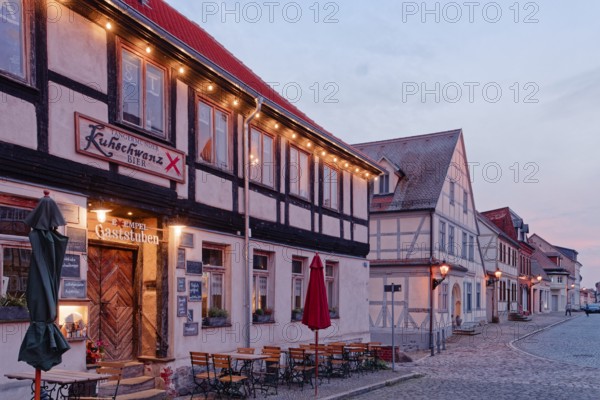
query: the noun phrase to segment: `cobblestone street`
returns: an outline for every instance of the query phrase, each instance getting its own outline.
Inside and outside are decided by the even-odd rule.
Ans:
[[[537,330],[564,320],[564,315],[556,314],[537,316],[530,322],[509,322],[501,324],[488,325],[481,335],[452,337],[447,350],[440,355],[424,358],[406,368],[426,375],[422,378],[411,380],[353,398],[356,399],[536,399],[600,399],[599,362],[600,345],[597,332],[600,327],[600,315],[591,315],[587,319],[583,313],[575,313],[568,321],[517,342],[518,351],[511,347],[510,342]],[[534,356],[524,352],[532,352]]]

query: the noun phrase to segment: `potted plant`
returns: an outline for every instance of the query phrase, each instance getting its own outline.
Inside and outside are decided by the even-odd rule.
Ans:
[[[335,307],[330,307],[329,310],[330,318],[337,318],[339,317],[337,308]]]
[[[208,310],[208,318],[207,318],[209,326],[223,326],[227,324],[228,312],[227,310],[216,307],[213,307]]]
[[[303,308],[296,308],[292,310],[292,320],[294,321],[298,321],[302,320],[303,314]]]
[[[272,319],[273,310],[268,308],[262,309],[258,308],[260,309],[256,309],[253,315],[253,321],[259,323],[263,323],[270,322]]]
[[[29,321],[29,312],[28,312],[26,299],[24,293],[20,296],[15,296],[8,294],[5,296],[0,297],[0,320],[7,320],[20,321],[18,320]]]

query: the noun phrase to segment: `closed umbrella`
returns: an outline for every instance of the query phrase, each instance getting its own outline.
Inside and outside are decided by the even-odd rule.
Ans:
[[[62,361],[62,354],[71,348],[56,324],[58,294],[62,265],[68,241],[68,237],[62,235],[55,230],[66,223],[57,205],[49,196],[49,191],[44,191],[45,197],[41,198],[36,208],[25,218],[25,223],[32,228],[29,237],[32,248],[32,254],[27,286],[26,297],[31,321],[20,348],[18,361],[24,361],[36,369],[35,399],[39,399],[40,389],[41,370],[47,371]]]
[[[318,393],[318,364],[319,360],[318,351],[318,330],[325,329],[331,326],[327,296],[324,277],[323,264],[317,252],[312,261],[310,267],[310,274],[303,314],[302,323],[315,332],[315,341],[316,345],[315,354],[315,360],[316,364],[315,371],[315,398]]]

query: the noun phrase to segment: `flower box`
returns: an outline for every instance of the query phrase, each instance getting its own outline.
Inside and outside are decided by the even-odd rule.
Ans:
[[[30,321],[29,311],[26,307],[14,306],[2,306],[0,309],[0,321]]]

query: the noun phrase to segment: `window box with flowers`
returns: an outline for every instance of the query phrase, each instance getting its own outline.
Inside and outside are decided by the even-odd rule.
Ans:
[[[256,310],[253,315],[253,322],[258,323],[268,323],[273,322],[273,310],[268,308],[264,309],[256,309]]]
[[[213,307],[208,310],[208,317],[204,321],[203,325],[215,327],[228,325],[228,319],[229,315],[227,310],[218,308],[217,307]]]
[[[104,356],[105,350],[104,344],[102,340],[93,341],[88,339],[86,342],[86,364],[95,364],[102,360]]]
[[[303,308],[296,308],[292,310],[292,315],[291,317],[292,321],[301,321],[303,317]]]
[[[329,312],[330,318],[339,318],[339,314],[337,308],[335,307],[331,307],[330,309],[329,307]]]
[[[7,295],[0,297],[0,321],[29,321],[29,312],[27,308],[27,303],[24,295],[20,296]]]

